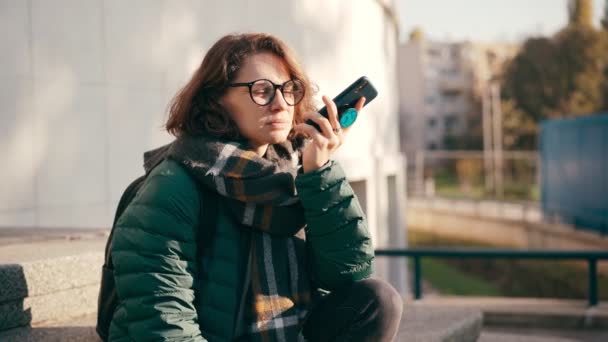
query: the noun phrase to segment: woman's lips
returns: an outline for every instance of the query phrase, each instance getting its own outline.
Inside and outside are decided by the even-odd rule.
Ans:
[[[271,127],[272,128],[286,128],[290,123],[287,121],[274,120],[267,123],[267,125]]]

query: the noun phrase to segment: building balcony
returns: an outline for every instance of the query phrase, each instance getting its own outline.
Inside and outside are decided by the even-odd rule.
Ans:
[[[439,86],[440,90],[444,93],[459,93],[471,87],[470,83],[468,82],[467,78],[461,75],[445,75],[440,78],[439,82]]]

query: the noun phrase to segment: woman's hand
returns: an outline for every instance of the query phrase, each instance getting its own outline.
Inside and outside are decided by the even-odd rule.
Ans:
[[[303,171],[304,173],[318,169],[327,163],[331,156],[342,144],[349,128],[343,128],[340,126],[336,104],[326,96],[321,97],[326,106],[329,117],[329,120],[317,112],[304,113],[303,121],[310,119],[316,123],[321,129],[321,133],[313,126],[303,123],[296,125],[294,130],[307,136],[312,140],[304,147],[303,154]],[[363,97],[355,104],[355,109],[359,112],[363,107],[366,99]]]

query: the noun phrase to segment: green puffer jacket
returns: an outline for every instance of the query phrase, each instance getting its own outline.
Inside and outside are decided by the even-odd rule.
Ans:
[[[218,211],[217,228],[212,244],[201,259],[197,261],[196,234],[200,204],[196,182],[179,163],[166,159],[152,170],[138,194],[117,222],[111,251],[115,266],[115,279],[119,302],[110,327],[110,341],[232,341],[243,286],[243,272],[248,257],[246,228],[232,221],[221,206]],[[365,218],[357,199],[338,163],[331,161],[322,168],[296,177],[296,187],[305,211],[307,252],[313,286],[331,291],[351,282],[369,277],[372,272],[373,250]]]

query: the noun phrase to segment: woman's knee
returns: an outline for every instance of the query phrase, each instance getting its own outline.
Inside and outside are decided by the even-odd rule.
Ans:
[[[401,316],[403,309],[403,300],[401,296],[393,286],[387,282],[379,279],[371,278],[370,278],[357,282],[358,292],[362,295],[367,297],[379,307],[379,309],[389,316]]]

